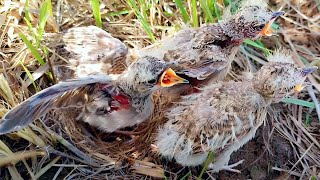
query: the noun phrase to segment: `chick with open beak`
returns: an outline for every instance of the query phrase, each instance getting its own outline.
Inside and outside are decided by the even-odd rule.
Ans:
[[[272,29],[271,31],[271,26],[276,19],[278,17],[284,14],[286,12],[282,11],[279,11],[272,13],[272,17],[270,21],[266,23],[264,27],[261,31],[257,37],[257,38],[261,36],[272,36],[273,34]]]
[[[81,120],[105,132],[113,132],[118,129],[134,125],[143,122],[150,116],[153,111],[153,103],[151,97],[152,93],[161,87],[169,87],[181,83],[188,83],[188,81],[176,75],[174,71],[170,68],[168,64],[163,61],[153,57],[146,56],[139,59],[128,67],[128,69],[119,75],[90,76],[76,79],[68,80],[52,86],[39,92],[12,109],[3,116],[0,122],[0,134],[3,134],[18,130],[26,126],[34,120],[46,114],[51,109],[64,109],[70,107],[77,108],[77,111],[68,111],[68,114],[75,113],[78,120]]]
[[[222,20],[216,23],[210,24],[206,24],[198,28],[186,28],[181,30],[172,38],[163,41],[162,46],[158,50],[150,49],[143,50],[138,54],[154,54],[168,62],[174,62],[172,69],[178,74],[190,81],[189,85],[181,85],[170,88],[170,95],[175,94],[186,94],[194,92],[195,89],[204,85],[212,83],[218,80],[223,80],[229,71],[231,64],[240,45],[246,39],[251,39],[253,40],[263,35],[267,35],[267,31],[269,30],[272,23],[283,12],[273,12],[268,8],[268,4],[263,0],[246,0],[241,3],[237,12],[233,14],[226,7]]]

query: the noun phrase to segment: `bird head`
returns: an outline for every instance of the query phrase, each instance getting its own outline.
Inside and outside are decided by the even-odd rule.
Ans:
[[[276,51],[273,55],[269,56],[268,59],[269,63],[261,68],[255,75],[253,79],[253,84],[256,91],[263,96],[268,99],[268,98],[273,101],[278,101],[280,100],[294,91],[301,91],[303,87],[303,84],[308,74],[314,72],[318,67],[313,67],[297,68],[294,63],[291,55],[284,51]]]
[[[154,91],[161,87],[170,87],[177,84],[184,83],[188,83],[188,80],[184,79],[180,77],[170,68],[170,64],[167,63],[154,57],[149,56],[145,56],[140,58],[129,66],[128,69],[121,78],[122,83],[123,82],[122,86],[123,90],[132,95],[137,95],[141,94],[150,93]]]
[[[226,34],[231,37],[235,40],[243,40],[247,38],[252,39],[256,39],[262,36],[271,36],[272,34],[271,27],[272,23],[276,20],[276,18],[284,14],[283,10],[274,12],[268,9],[267,3],[263,0],[249,0],[244,2],[240,5],[240,9],[233,15],[228,14],[228,13],[224,16],[224,20],[220,22],[223,29]]]

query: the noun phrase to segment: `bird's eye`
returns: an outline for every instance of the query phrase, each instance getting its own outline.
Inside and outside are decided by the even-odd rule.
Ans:
[[[266,26],[263,24],[262,24],[258,26],[258,29],[261,30]]]
[[[149,80],[148,83],[149,84],[154,84],[158,81],[155,79],[151,79],[153,80]]]

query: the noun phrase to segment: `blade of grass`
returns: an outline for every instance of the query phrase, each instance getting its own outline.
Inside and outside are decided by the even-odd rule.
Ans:
[[[15,166],[11,165],[8,167],[8,170],[10,174],[12,179],[17,180],[23,180],[23,179],[18,171]]]
[[[213,22],[214,20],[213,16],[209,8],[208,1],[206,0],[200,0],[200,5],[204,12],[207,20],[209,21],[207,22]]]
[[[52,4],[51,0],[47,0],[47,11],[50,16],[53,16],[52,5]]]
[[[36,175],[35,173],[35,178],[38,179],[47,171],[59,160],[60,160],[61,157],[59,156],[57,157],[51,161],[51,162],[41,169],[40,170]]]
[[[210,151],[206,160],[204,164],[200,174],[197,179],[200,180],[201,180],[202,177],[204,173],[207,169],[210,163],[213,162],[215,156],[214,152]]]
[[[306,127],[309,127],[310,125],[310,120],[311,122],[310,115],[309,113],[306,113],[306,118],[305,123]]]
[[[184,23],[190,22],[190,19],[188,14],[185,8],[182,4],[181,0],[175,0],[175,3],[179,10],[180,10],[183,20]]]
[[[25,2],[24,11],[25,17],[30,23],[30,19],[29,8],[30,10],[29,4],[29,0],[26,0]]]
[[[36,150],[38,151],[26,151],[16,152],[6,156],[0,156],[0,167],[2,167],[9,164],[14,164],[19,161],[23,159],[27,159],[36,156],[44,156],[48,154],[46,152],[41,150]]]
[[[14,95],[12,89],[11,89],[9,84],[7,80],[3,74],[0,74],[0,95],[7,101],[5,102],[9,102],[11,106],[15,106],[16,104],[14,97]]]
[[[195,0],[191,0],[191,4],[192,14],[193,27],[199,27],[198,17],[197,10],[197,4],[196,6],[197,1]]]
[[[287,103],[290,104],[294,104],[307,107],[310,108],[315,108],[315,106],[313,102],[310,102],[298,99],[292,98],[284,98],[281,102]]]
[[[155,42],[155,38],[149,26],[148,21],[144,18],[137,5],[135,1],[136,0],[128,0],[128,3],[131,8],[134,12],[136,16],[137,16],[143,27],[147,33],[153,43]]]
[[[250,45],[259,49],[263,50],[266,54],[270,54],[269,50],[270,52],[270,50],[265,47],[264,46],[262,43],[260,44],[256,42],[249,39],[246,39],[244,42],[245,44]]]
[[[37,92],[39,92],[39,90],[35,83],[32,75],[28,69],[23,65],[23,62],[20,62],[21,67],[22,66],[26,73],[28,77],[33,85]]]
[[[25,35],[20,32],[19,35],[20,37],[24,42],[30,50],[31,52],[41,65],[45,64],[44,63],[44,61],[41,57],[40,53],[38,51],[27,38]]]
[[[99,0],[90,0],[90,2],[92,9],[93,13],[96,23],[97,26],[101,28],[102,28],[102,23],[100,9],[100,4]]]
[[[218,19],[219,20],[221,20],[222,19],[220,11],[217,5],[217,1],[215,0],[214,1],[214,9],[216,16]]]
[[[190,170],[189,172],[182,177],[181,178],[180,180],[184,180],[189,178],[188,177],[192,175]]]
[[[49,16],[48,9],[48,2],[43,2],[40,10],[40,14],[38,28],[38,35],[36,41],[36,47],[39,48],[40,42],[40,41],[42,38],[46,24],[47,21]]]

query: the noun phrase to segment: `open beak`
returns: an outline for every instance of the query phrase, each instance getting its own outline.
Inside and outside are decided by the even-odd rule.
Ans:
[[[303,69],[301,73],[302,77],[305,77],[318,69],[318,67],[314,66],[312,67],[308,67]],[[302,83],[300,84],[295,85],[294,91],[295,90],[296,92],[300,92],[304,87]]]
[[[159,82],[160,86],[165,87],[170,87],[176,84],[185,83],[189,83],[189,81],[185,79],[180,77],[177,75],[176,74],[171,68],[169,68],[161,75],[160,80]]]
[[[269,22],[266,23],[266,24],[259,34],[261,36],[272,36],[273,34],[272,29],[271,31],[271,27],[272,23],[276,20],[276,18],[284,14],[284,11],[276,11],[278,12],[274,12],[272,15],[272,17]]]

